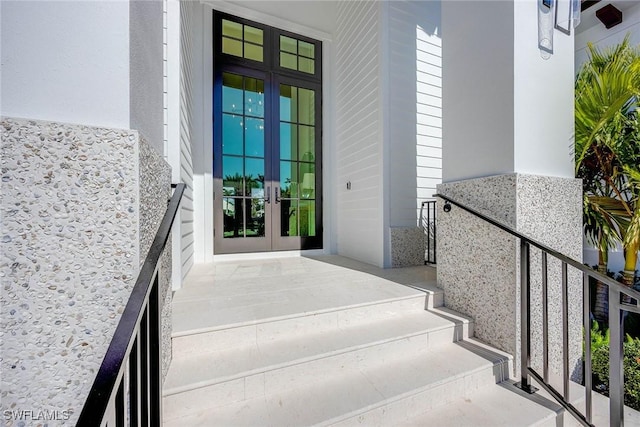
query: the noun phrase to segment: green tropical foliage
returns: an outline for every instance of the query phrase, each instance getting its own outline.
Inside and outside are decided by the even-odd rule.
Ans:
[[[630,46],[628,35],[621,44],[612,48],[600,50],[589,44],[590,60],[582,67],[576,79],[575,94],[575,154],[576,176],[583,179],[584,199],[584,227],[586,236],[599,249],[601,268],[606,269],[606,251],[618,242],[622,243],[625,256],[624,283],[630,286],[634,281],[634,273],[640,247],[640,123],[638,116],[640,93],[640,48]]]
[[[640,339],[631,337],[627,334],[623,350],[624,388],[624,400],[626,405],[637,410],[640,409]],[[597,322],[594,322],[591,332],[592,352],[592,371],[600,383],[600,387],[605,394],[608,394],[609,382],[609,346],[610,338],[608,329],[603,333],[600,329]]]

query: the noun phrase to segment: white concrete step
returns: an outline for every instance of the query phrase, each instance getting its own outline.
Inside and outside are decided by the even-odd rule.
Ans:
[[[424,311],[412,312],[394,317],[373,320],[366,324],[349,324],[329,330],[283,334],[254,335],[252,343],[244,346],[231,346],[221,350],[218,343],[212,346],[203,345],[196,351],[174,353],[171,367],[164,385],[164,395],[167,396],[204,387],[233,388],[233,381],[249,376],[269,372],[274,376],[276,371],[285,376],[286,369],[317,369],[310,365],[341,363],[373,357],[378,358],[385,354],[392,355],[399,351],[418,351],[429,348],[433,348],[473,336],[473,325],[468,319],[446,309],[436,309],[430,312]]]
[[[383,307],[386,303],[420,297],[424,299],[421,308],[442,305],[442,290],[437,287],[432,269],[425,268],[399,269],[381,269],[341,257],[326,256],[315,259],[304,258],[281,260],[267,260],[260,262],[220,263],[197,265],[186,280],[184,287],[175,293],[172,304],[173,320],[173,335],[178,336],[264,322],[340,311],[344,308],[360,308],[377,305]]]
[[[239,379],[233,389],[200,389],[164,397],[165,427],[182,426],[290,426],[354,424],[383,415],[390,420],[405,420],[409,417],[416,416],[433,407],[449,403],[458,398],[471,395],[476,391],[505,380],[509,372],[509,357],[474,340],[452,343],[434,348],[424,345],[421,349],[405,343],[406,339],[394,342],[395,352],[392,345],[385,350],[365,352],[349,358],[327,357],[324,363],[289,369],[286,374],[266,372]],[[234,403],[224,403],[240,399]]]
[[[220,309],[212,305],[208,307],[192,307],[190,313],[177,310],[175,301],[174,308],[173,358],[190,357],[233,348],[250,346],[292,335],[311,334],[326,332],[337,332],[345,327],[366,324],[372,321],[397,318],[409,313],[424,313],[425,308],[442,307],[442,292],[430,284],[431,289],[420,289],[395,285],[392,290],[376,289],[373,293],[365,283],[359,286],[366,289],[354,290],[352,284],[348,293],[338,289],[332,296],[331,289],[325,289],[323,299],[317,298],[312,294],[306,294],[290,304],[287,299],[279,304],[273,301],[269,307],[249,307],[251,313],[235,313],[226,317],[219,315],[220,319],[226,319],[226,323],[216,322],[210,314]],[[242,310],[247,311],[247,306],[243,306]]]
[[[364,418],[362,425],[373,426],[381,426],[394,425],[400,427],[421,427],[425,426],[454,427],[535,427],[555,427],[559,425],[566,427],[576,426],[580,424],[570,416],[563,417],[563,408],[554,401],[548,399],[537,393],[530,395],[515,387],[513,381],[506,381],[463,396],[457,397],[447,404],[436,407],[401,422],[391,420],[383,414],[381,416]]]

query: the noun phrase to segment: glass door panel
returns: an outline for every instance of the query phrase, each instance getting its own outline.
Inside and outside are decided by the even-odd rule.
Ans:
[[[213,226],[218,230],[222,230],[221,234],[216,234],[216,245],[220,246],[222,252],[229,252],[251,250],[268,250],[270,246],[269,229],[268,224],[270,213],[266,208],[265,197],[267,138],[265,126],[265,79],[232,72],[223,72],[221,76],[222,83],[220,96],[221,112],[220,151],[221,163],[218,167],[218,180],[222,186],[215,191],[222,196],[216,204],[223,219]]]
[[[279,149],[277,153],[279,160],[279,181],[277,185],[280,193],[277,201],[280,207],[278,215],[280,219],[278,222],[279,230],[274,230],[274,239],[277,239],[276,245],[280,248],[289,248],[296,244],[300,245],[301,239],[317,237],[316,210],[316,183],[319,178],[316,174],[316,135],[318,131],[316,127],[316,90],[291,84],[280,83],[278,87],[279,93]]]

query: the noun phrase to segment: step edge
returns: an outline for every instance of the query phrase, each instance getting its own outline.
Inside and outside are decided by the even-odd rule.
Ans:
[[[462,381],[469,376],[483,371],[495,369],[496,366],[503,364],[508,364],[508,360],[500,359],[493,362],[486,360],[479,366],[469,369],[464,370],[453,375],[442,378],[438,380],[390,397],[385,397],[381,394],[382,399],[374,403],[369,404],[363,407],[355,409],[345,414],[341,414],[327,420],[323,420],[315,424],[318,426],[328,426],[338,422],[347,420],[377,409],[412,397],[423,392],[442,386]],[[498,382],[492,382],[476,389],[480,389],[491,385],[498,384]],[[447,401],[436,405],[439,406],[444,405],[451,402]],[[215,411],[217,408],[209,408],[205,410]],[[238,404],[242,401],[232,403]],[[163,395],[163,398],[170,397]]]
[[[449,329],[454,329],[460,326],[459,324],[451,323],[451,324],[413,332],[383,339],[354,346],[346,347],[323,353],[309,356],[264,367],[260,367],[238,373],[215,378],[166,389],[162,392],[163,397],[224,383],[259,374],[295,366],[340,355],[375,347],[406,339],[441,331]],[[462,339],[469,338],[466,333]],[[465,322],[466,325],[473,322]],[[451,341],[452,344],[458,341]]]
[[[455,382],[463,380],[468,376],[488,369],[492,369],[503,364],[508,364],[508,360],[500,359],[490,364],[486,364],[475,368],[458,373],[456,375],[447,377],[433,383],[390,397],[383,399],[383,400],[351,412],[318,423],[316,426],[329,426],[339,422],[345,421],[394,403],[396,403],[431,389]],[[500,383],[499,382],[488,384],[483,387],[478,387],[476,390]],[[451,402],[449,401],[438,404],[437,406],[442,406]]]
[[[313,316],[321,314],[325,314],[372,306],[380,305],[409,300],[425,298],[425,294],[410,295],[363,303],[355,304],[312,311],[308,312],[285,315],[253,320],[244,322],[239,322],[202,328],[192,329],[185,331],[172,332],[171,338],[176,338],[193,335],[203,334],[211,332],[254,326],[266,323],[272,323],[280,321]]]

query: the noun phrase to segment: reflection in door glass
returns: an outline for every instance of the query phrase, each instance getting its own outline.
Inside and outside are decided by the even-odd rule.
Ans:
[[[244,199],[238,198],[224,197],[223,200],[224,228],[224,238],[231,238],[244,237],[243,216]]]
[[[245,158],[245,180],[247,189],[245,194],[254,197],[254,190],[259,190],[261,191],[264,187],[264,159]]]
[[[294,199],[281,200],[281,236],[298,236],[298,201]]]
[[[264,120],[255,118],[245,118],[245,156],[264,157],[264,148],[265,144],[264,131]]]
[[[281,161],[280,164],[280,189],[282,198],[297,198],[298,194],[297,190],[298,186],[297,162]]]
[[[311,125],[315,125],[315,94],[313,90],[303,89],[305,88],[299,88],[298,92],[299,94],[299,123],[304,124]]]
[[[223,154],[232,154],[243,155],[243,125],[242,116],[223,113],[223,125],[222,123],[223,131]]]
[[[244,88],[245,89],[244,96],[244,105],[245,115],[256,117],[264,117],[264,84],[263,80],[245,77]]]
[[[263,237],[265,234],[265,208],[264,199],[260,198],[261,199],[251,199],[250,211],[247,217],[246,237]]]
[[[306,237],[309,236],[316,236],[315,227],[315,201],[311,200],[300,200],[299,204],[300,230],[300,236]]]
[[[223,192],[225,196],[234,196],[243,195],[243,170],[242,157],[232,156],[225,156],[223,158]]]
[[[312,162],[315,160],[315,127],[302,125],[299,125],[299,153],[300,155],[299,160],[303,161]]]
[[[281,222],[281,235],[307,237],[316,235],[316,179],[315,162],[316,158],[315,121],[315,91],[308,89],[286,85],[280,85],[280,185],[282,197]]]
[[[280,158],[284,160],[295,160],[297,157],[297,150],[298,138],[297,125],[288,123],[281,122],[280,127]]]
[[[224,238],[265,236],[264,204],[265,158],[264,87],[264,80],[223,72],[222,112],[222,147],[223,157],[222,162],[224,229]],[[245,31],[245,37],[249,34],[257,37],[257,33]],[[248,52],[245,46],[245,57]]]
[[[280,120],[283,121],[293,122],[297,122],[297,113],[298,107],[297,92],[297,88],[287,85],[280,85]]]
[[[223,112],[232,113],[242,113],[243,109],[243,78],[242,76],[229,73],[223,73],[223,92],[222,96],[223,100]]]

